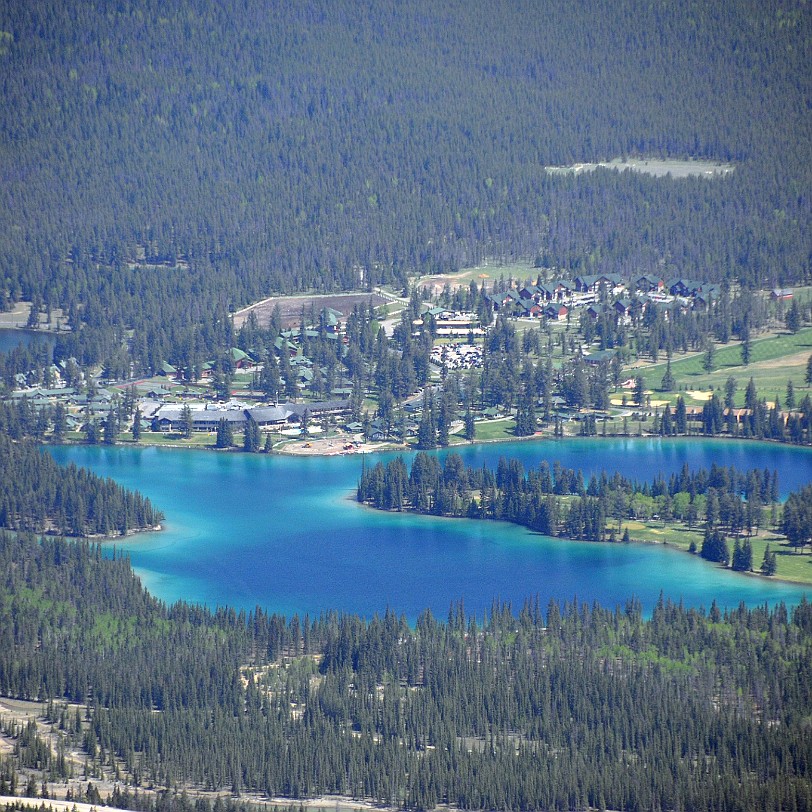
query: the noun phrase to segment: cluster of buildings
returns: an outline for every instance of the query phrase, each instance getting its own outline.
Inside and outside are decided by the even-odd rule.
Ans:
[[[191,430],[201,432],[215,432],[222,419],[237,431],[242,431],[249,420],[254,421],[260,428],[281,430],[300,426],[306,415],[315,420],[323,420],[328,417],[339,419],[350,414],[350,401],[345,399],[305,403],[283,403],[276,405],[250,405],[237,401],[222,403],[192,403],[183,405],[157,403],[153,409],[147,406],[143,416],[153,430],[164,432],[172,432],[184,427],[187,415],[191,422]]]
[[[609,306],[623,319],[628,319],[635,303],[642,307],[654,306],[668,311],[668,306],[687,309],[712,307],[721,293],[720,286],[681,277],[667,280],[646,273],[627,282],[619,274],[578,275],[573,279],[566,279],[488,294],[487,298],[494,310],[513,317],[544,318],[550,321],[565,321],[575,308],[585,308],[590,316],[597,319],[603,311],[607,299],[611,302]]]

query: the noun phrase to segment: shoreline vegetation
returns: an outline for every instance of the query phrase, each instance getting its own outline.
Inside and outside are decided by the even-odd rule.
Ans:
[[[501,458],[496,469],[466,467],[458,454],[448,454],[442,466],[436,458],[420,451],[408,469],[402,457],[363,468],[356,492],[356,501],[376,509],[441,517],[507,521],[549,537],[590,542],[657,543],[688,552],[736,572],[795,583],[812,583],[812,575],[778,573],[778,556],[799,555],[812,536],[812,485],[790,495],[779,516],[778,473],[754,469],[746,472],[714,465],[708,470],[690,471],[687,466],[666,480],[660,475],[645,484],[604,472],[585,481],[582,472],[543,462],[526,473],[520,460]]]
[[[41,453],[40,447],[30,440],[16,442],[0,434],[0,482],[4,483],[0,497],[0,527],[12,531],[90,539],[96,539],[128,536],[134,532],[160,529],[165,514],[153,507],[151,501],[136,491],[127,490],[111,479],[104,479],[74,463],[62,468],[50,455]]]

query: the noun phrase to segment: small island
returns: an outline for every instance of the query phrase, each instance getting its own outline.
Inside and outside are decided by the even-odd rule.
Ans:
[[[427,515],[508,521],[549,536],[598,542],[655,541],[658,537],[635,532],[648,526],[639,520],[644,517],[660,525],[658,541],[675,545],[735,571],[775,575],[777,568],[776,552],[758,532],[771,527],[785,536],[784,543],[798,551],[812,540],[812,485],[790,495],[783,507],[779,501],[778,474],[767,470],[740,471],[732,467],[719,466],[691,471],[687,466],[667,479],[659,475],[648,482],[635,482],[616,473],[603,473],[586,481],[582,472],[545,462],[526,472],[520,460],[501,458],[496,469],[466,467],[460,455],[451,453],[442,461],[429,453],[418,452],[409,470],[401,457],[363,469],[357,490],[357,501],[383,510],[408,511]],[[754,555],[761,553],[759,568],[754,569]]]

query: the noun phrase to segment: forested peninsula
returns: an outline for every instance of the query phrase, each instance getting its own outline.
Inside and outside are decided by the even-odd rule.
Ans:
[[[788,496],[779,522],[778,472],[766,470],[739,471],[731,467],[712,465],[710,469],[691,471],[687,465],[667,479],[659,474],[650,482],[638,482],[605,471],[585,481],[584,473],[546,462],[526,472],[520,460],[500,458],[497,469],[466,467],[460,455],[451,452],[442,461],[433,455],[418,451],[409,469],[402,457],[363,468],[357,489],[357,500],[383,510],[408,511],[431,515],[509,521],[546,535],[593,541],[630,541],[627,523],[641,512],[672,523],[705,527],[701,546],[692,541],[688,550],[738,571],[754,570],[750,536],[761,527],[771,523],[785,534],[791,545],[800,548],[812,541],[812,485]],[[775,553],[767,546],[758,572],[774,576],[776,569]],[[732,553],[726,536],[734,537]]]
[[[812,745],[806,725],[812,709],[812,609],[805,601],[789,612],[785,607],[706,611],[660,602],[646,620],[634,600],[613,610],[578,603],[512,606],[495,604],[484,617],[472,617],[456,604],[443,623],[424,611],[413,628],[392,612],[367,619],[332,612],[316,618],[161,604],[146,594],[125,558],[105,559],[97,546],[23,534],[0,539],[0,695],[43,702],[42,728],[27,729],[3,716],[0,724],[18,738],[14,752],[0,756],[0,791],[43,792],[88,798],[104,780],[119,779],[114,801],[166,788],[222,790],[301,799],[328,793],[414,811],[446,803],[462,809],[497,809],[810,808]]]
[[[77,537],[123,535],[137,530],[156,529],[164,515],[154,508],[149,499],[122,487],[110,479],[103,479],[89,471],[72,464],[62,468],[32,441],[13,441],[0,433],[0,527],[13,530],[51,533]]]

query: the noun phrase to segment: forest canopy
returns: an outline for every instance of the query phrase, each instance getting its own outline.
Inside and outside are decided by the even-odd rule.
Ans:
[[[809,273],[810,237],[810,6],[802,2],[654,5],[638,2],[405,3],[349,2],[269,3],[248,0],[233,8],[207,0],[70,4],[13,0],[0,7],[2,81],[0,183],[0,291],[5,305],[22,298],[64,308],[74,323],[93,327],[102,356],[125,329],[135,328],[134,344],[150,341],[166,356],[189,339],[194,325],[207,352],[227,341],[216,327],[227,310],[276,291],[348,289],[389,281],[403,286],[409,273],[452,269],[486,259],[528,258],[574,272],[649,271],[708,279],[735,278],[750,286],[796,282]],[[735,162],[736,170],[724,178],[672,180],[602,170],[576,177],[549,175],[545,166],[625,156],[693,157]]]

